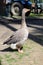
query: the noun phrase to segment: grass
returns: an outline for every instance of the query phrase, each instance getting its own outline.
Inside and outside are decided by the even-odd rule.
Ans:
[[[1,60],[3,59],[0,55],[0,65],[2,65]]]
[[[10,58],[11,56],[12,55],[6,54],[5,53],[5,58]]]
[[[43,18],[43,13],[39,14],[31,13],[30,14],[27,18]],[[13,16],[13,18],[21,19],[21,16]]]
[[[6,60],[9,62],[7,63],[16,62],[18,61],[14,58],[10,58]]]
[[[1,63],[1,59],[0,61],[0,65],[3,65]]]
[[[30,14],[28,17],[26,15],[26,19],[27,18],[43,18],[43,13],[39,14],[31,13]],[[21,16],[15,16],[9,17],[3,16],[3,18],[10,19],[12,20],[13,18],[20,19],[21,19]]]
[[[43,13],[39,14],[36,14],[32,13],[31,12],[30,17],[35,17],[38,18],[36,17],[41,18],[43,17]]]
[[[23,49],[24,50],[24,53],[23,54],[21,54],[17,52],[10,52],[3,55],[4,57],[3,59],[2,56],[0,56],[0,63],[1,63],[2,60],[4,59],[6,63],[7,62],[8,65],[23,65],[24,64],[24,62],[28,64],[30,62],[30,59],[31,57],[30,57],[32,53],[33,53],[35,48],[40,48],[41,50],[40,45],[39,46],[36,44],[36,42],[33,41],[34,41],[29,39],[29,40],[27,40],[26,44],[25,43]],[[34,64],[32,64],[31,63],[29,65],[37,65],[38,62],[35,60],[35,57],[34,60],[31,59],[33,63],[34,62]],[[4,52],[5,53],[5,52]],[[0,64],[1,65],[1,64]],[[4,65],[4,64],[3,64]],[[26,65],[26,64],[25,64]],[[38,64],[39,65],[39,64]]]

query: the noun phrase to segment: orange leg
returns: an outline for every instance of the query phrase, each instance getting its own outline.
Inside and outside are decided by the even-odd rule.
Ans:
[[[22,51],[19,47],[18,50],[18,52],[21,53],[23,53],[23,49]]]

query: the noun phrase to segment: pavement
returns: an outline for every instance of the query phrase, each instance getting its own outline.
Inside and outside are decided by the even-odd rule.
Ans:
[[[7,40],[16,30],[20,28],[21,24],[20,25],[21,20],[16,19],[12,19],[0,18],[0,44],[4,44],[2,43]],[[43,39],[42,39],[37,36],[43,37],[43,19],[28,19],[26,20],[27,22],[28,29],[30,33],[30,36],[29,37],[34,40],[34,38],[31,38],[35,36],[35,41],[37,42],[39,42],[40,39],[40,41],[43,41]],[[39,43],[43,45],[43,42]],[[37,39],[38,39],[38,41],[36,40]]]

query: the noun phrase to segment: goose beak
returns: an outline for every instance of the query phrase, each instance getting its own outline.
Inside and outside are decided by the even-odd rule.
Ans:
[[[26,9],[25,12],[31,11],[30,10],[30,9]]]
[[[22,13],[25,13],[30,12],[30,9],[24,8],[23,7]]]

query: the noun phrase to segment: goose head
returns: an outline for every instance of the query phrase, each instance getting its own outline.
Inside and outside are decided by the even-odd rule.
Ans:
[[[22,12],[27,13],[29,10],[30,12],[30,9],[24,8]]]
[[[26,26],[25,14],[29,11],[30,11],[30,9],[24,8],[23,7],[22,14],[22,18],[21,27],[25,28]]]

